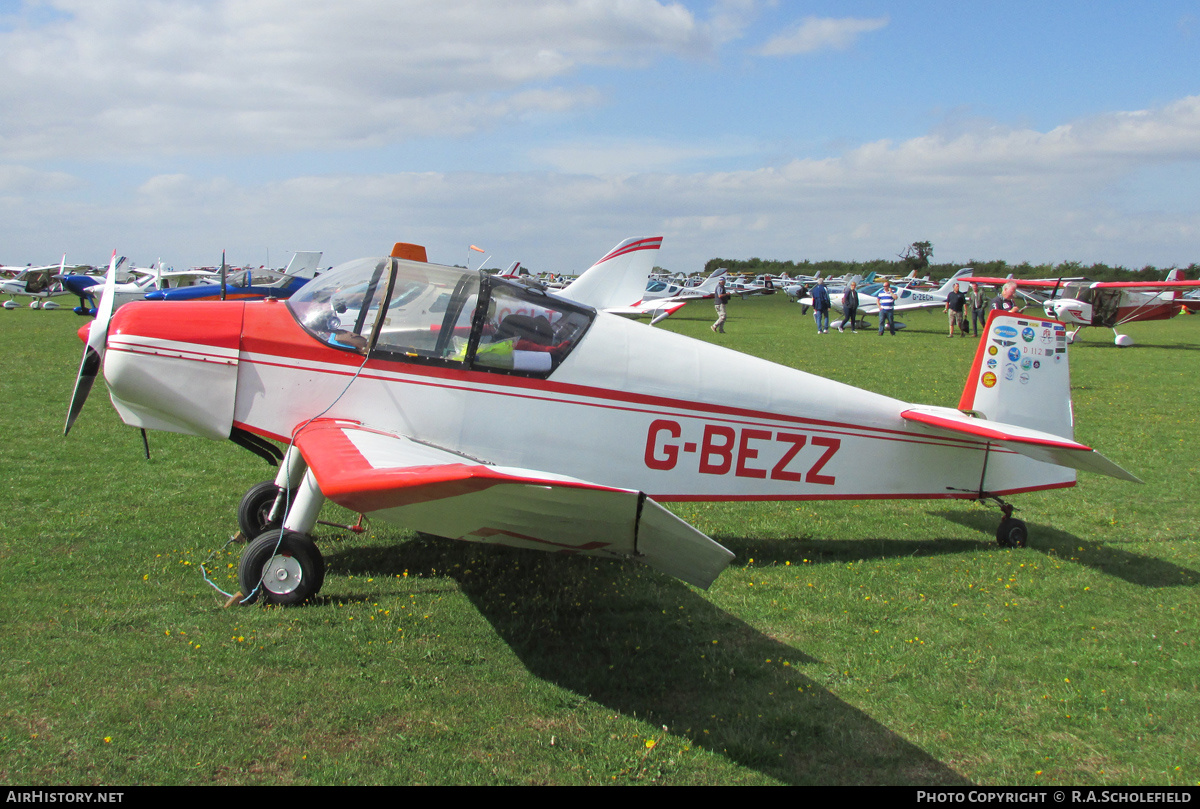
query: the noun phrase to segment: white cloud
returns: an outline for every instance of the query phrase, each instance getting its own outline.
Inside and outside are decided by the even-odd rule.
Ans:
[[[753,155],[756,145],[744,139],[724,138],[702,142],[678,142],[663,138],[648,138],[637,139],[597,138],[584,141],[560,142],[531,151],[529,159],[533,165],[544,165],[556,171],[571,174],[600,175],[624,175],[648,172],[686,171],[695,166],[717,159]]]
[[[430,133],[462,134],[534,111],[556,112],[596,101],[593,89],[572,85],[571,76],[584,66],[641,66],[666,54],[702,56],[711,53],[730,23],[701,23],[682,5],[651,0],[537,2],[520,0],[500,4],[482,0],[330,3],[325,0],[215,0],[203,4],[176,0],[47,0],[64,16],[0,32],[0,102],[6,111],[6,130],[0,142],[0,155],[25,158],[92,155],[279,151],[387,143]]]
[[[999,257],[1011,261],[1103,261],[1133,266],[1199,262],[1200,206],[1182,184],[1179,203],[1143,193],[1137,181],[1151,171],[1189,178],[1200,171],[1200,99],[1197,95],[1155,109],[1116,113],[1067,123],[1047,131],[978,126],[960,134],[868,143],[825,159],[797,159],[779,166],[729,172],[451,173],[441,172],[308,176],[267,183],[179,174],[146,177],[129,198],[75,201],[70,190],[32,195],[16,207],[0,197],[9,226],[5,260],[42,262],[55,253],[103,255],[114,247],[145,264],[161,256],[178,265],[209,262],[226,246],[232,261],[261,261],[267,249],[282,262],[284,250],[322,249],[330,262],[386,250],[397,239],[425,243],[435,261],[462,263],[468,243],[484,244],[500,261],[521,260],[535,269],[579,270],[626,236],[665,235],[662,266],[692,270],[713,256],[866,259],[893,256],[914,240],[932,240],[941,261]],[[672,160],[698,147],[658,141],[654,160]],[[597,161],[610,151],[576,152]]]
[[[885,28],[889,21],[889,17],[869,18],[822,18],[810,16],[801,21],[795,28],[771,39],[761,48],[760,53],[766,56],[786,56],[812,53],[825,50],[845,50],[852,46],[861,35]]]

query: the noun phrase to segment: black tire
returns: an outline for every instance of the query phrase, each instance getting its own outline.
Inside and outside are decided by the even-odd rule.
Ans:
[[[1026,524],[1021,520],[1013,518],[1003,518],[997,530],[997,542],[1000,547],[1010,547],[1023,548],[1027,546],[1028,532]]]
[[[313,540],[307,535],[276,529],[262,534],[247,545],[240,558],[238,569],[239,583],[247,605],[261,599],[269,604],[292,605],[303,603],[318,593],[325,578],[325,561]]]
[[[237,513],[239,528],[243,536],[250,540],[256,538],[268,530],[281,528],[284,515],[282,509],[275,520],[269,520],[268,516],[280,490],[272,480],[257,484],[249,489],[240,502]],[[289,492],[288,503],[294,499],[294,492]]]

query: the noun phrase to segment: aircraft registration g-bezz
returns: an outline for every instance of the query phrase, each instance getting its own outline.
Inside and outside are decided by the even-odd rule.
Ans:
[[[1180,270],[1174,268],[1163,282],[1097,282],[1074,280],[1026,279],[973,277],[960,280],[987,285],[1015,284],[1019,288],[1051,289],[1050,298],[1043,303],[1047,317],[1056,318],[1076,328],[1067,336],[1070,343],[1081,328],[1089,326],[1107,327],[1113,329],[1115,345],[1125,347],[1133,345],[1133,340],[1129,335],[1118,333],[1117,327],[1130,322],[1171,319],[1184,311],[1195,313],[1200,306],[1196,300],[1183,297],[1183,291],[1200,289],[1200,280],[1185,281]]]
[[[420,246],[398,244],[390,256],[354,260],[324,273],[286,301],[129,304],[113,315],[103,309],[79,334],[87,342],[65,428],[69,431],[101,369],[119,416],[129,425],[235,442],[281,464],[275,479],[251,487],[239,505],[239,526],[250,540],[239,561],[240,600],[292,604],[312,598],[325,580],[325,561],[311,535],[326,498],[358,512],[434,536],[562,553],[633,559],[697,586],[708,587],[734,555],[661,505],[663,501],[918,498],[995,499],[1005,512],[996,536],[1002,546],[1024,545],[1027,529],[1000,497],[1074,485],[1077,468],[1137,481],[1131,474],[1073,438],[1065,332],[1061,323],[1000,313],[992,315],[957,408],[913,405],[599,311],[595,307],[477,271],[429,264]]]

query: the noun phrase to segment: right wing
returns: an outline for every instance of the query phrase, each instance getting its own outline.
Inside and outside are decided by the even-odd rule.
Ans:
[[[640,492],[603,486],[570,477],[524,469],[496,466],[408,438],[345,421],[325,419],[312,422],[295,440],[325,497],[347,508],[437,536],[555,552],[633,558],[684,581],[706,588],[733,558],[733,554]]]

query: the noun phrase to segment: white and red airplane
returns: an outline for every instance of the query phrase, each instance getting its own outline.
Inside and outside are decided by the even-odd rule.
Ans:
[[[276,478],[249,489],[239,508],[239,526],[251,540],[238,563],[243,602],[299,603],[313,596],[324,582],[325,564],[311,534],[324,500],[422,532],[449,538],[556,552],[636,559],[690,583],[707,588],[734,555],[659,504],[663,501],[919,498],[989,499],[1074,485],[1077,468],[1135,481],[1132,475],[1074,438],[1064,328],[1058,323],[997,312],[988,323],[958,408],[913,405],[638,323],[481,272],[426,263],[421,247],[398,244],[391,256],[350,261],[318,277],[286,301],[131,303],[112,315],[106,294],[96,319],[79,331],[86,344],[64,431],[70,431],[96,376],[102,372],[113,404],[126,424],[235,442],[281,464]],[[1000,545],[1024,545],[1027,527],[1001,502]]]
[[[1184,291],[1200,289],[1200,280],[1189,281],[1182,278],[1182,270],[1174,269],[1163,282],[1098,282],[1071,280],[992,278],[967,277],[961,281],[991,285],[1001,285],[1011,282],[1020,287],[1051,290],[1051,297],[1043,303],[1047,318],[1057,319],[1076,328],[1067,337],[1071,342],[1081,328],[1092,326],[1112,328],[1116,346],[1131,346],[1135,342],[1129,335],[1118,333],[1117,327],[1130,322],[1170,319],[1185,311],[1195,313],[1200,306],[1200,301],[1183,297]]]
[[[673,284],[663,284],[660,291],[657,283],[646,283],[641,300],[629,305],[609,307],[605,311],[623,316],[635,318],[650,315],[650,325],[655,325],[678,311],[689,303],[701,300],[710,300],[715,297],[719,279],[727,276],[728,268],[717,268],[697,286],[683,287]]]

